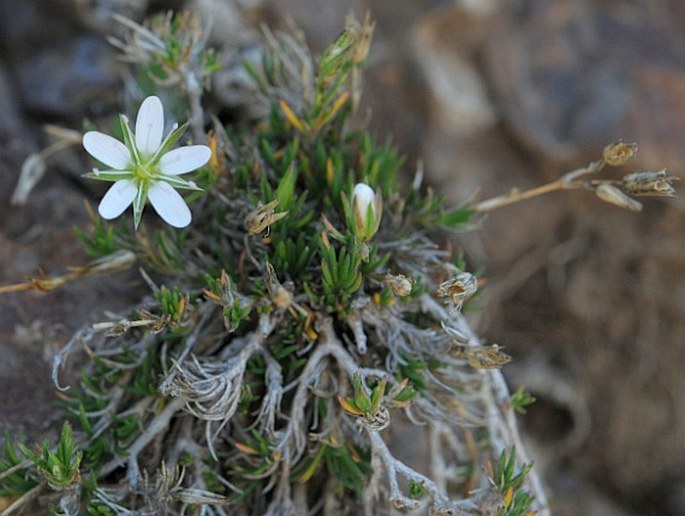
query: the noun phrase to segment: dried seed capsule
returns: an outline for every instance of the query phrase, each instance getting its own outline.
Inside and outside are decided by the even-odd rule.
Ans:
[[[601,183],[595,188],[595,192],[598,197],[606,202],[635,211],[642,211],[642,204],[629,196],[618,188],[608,183]]]
[[[412,279],[400,274],[399,275],[395,275],[387,273],[383,280],[389,287],[395,296],[400,297],[405,297],[410,295],[414,281]]]
[[[631,195],[644,196],[672,196],[676,193],[671,182],[681,179],[674,176],[668,176],[665,169],[658,171],[644,171],[631,173],[623,177],[622,186],[627,193]]]
[[[251,212],[248,215],[245,219],[245,228],[250,235],[256,235],[268,229],[270,225],[280,220],[287,215],[288,212],[274,213],[274,210],[279,202],[277,199],[265,205],[261,205]]]
[[[620,166],[636,155],[638,148],[637,143],[625,143],[621,140],[619,140],[605,147],[603,151],[603,158],[606,163],[611,166]]]
[[[449,279],[442,283],[437,290],[438,297],[447,297],[459,307],[463,304],[463,302],[476,292],[477,288],[477,278],[473,275],[467,272],[462,271],[452,278]]]
[[[499,368],[511,361],[511,357],[507,354],[503,352],[501,347],[496,344],[489,346],[484,346],[472,348],[467,348],[465,351],[466,358],[469,364],[475,369],[494,369]]]
[[[266,284],[272,301],[279,309],[286,309],[292,304],[292,295],[279,281],[276,273],[273,267],[270,263],[267,263],[266,268],[266,278],[265,276]]]

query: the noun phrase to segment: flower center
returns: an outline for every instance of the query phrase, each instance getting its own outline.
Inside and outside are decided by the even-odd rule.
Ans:
[[[157,167],[149,162],[143,163],[136,163],[132,168],[132,172],[134,176],[137,180],[146,182],[151,180],[158,175]]]

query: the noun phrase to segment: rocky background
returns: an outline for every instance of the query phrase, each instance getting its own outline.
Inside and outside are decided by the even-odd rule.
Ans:
[[[410,178],[420,160],[430,183],[453,203],[538,185],[597,158],[603,146],[618,138],[639,143],[640,151],[630,169],[658,170],[665,167],[674,175],[685,175],[685,4],[680,0],[558,0],[550,3],[531,0],[374,0],[195,0],[191,1],[71,0],[0,0],[0,285],[15,283],[32,274],[59,274],[86,261],[71,227],[88,222],[84,201],[93,207],[103,191],[79,177],[89,166],[85,155],[77,146],[50,157],[48,170],[22,206],[10,203],[25,157],[51,143],[42,128],[46,123],[79,130],[84,123],[119,110],[126,70],[104,37],[117,30],[110,14],[117,11],[138,20],[153,11],[189,6],[213,20],[212,42],[218,46],[239,43],[247,52],[258,40],[260,22],[285,29],[292,24],[302,29],[316,52],[338,35],[350,9],[360,18],[369,9],[378,26],[367,70],[361,118],[380,136],[391,135],[406,157],[405,176]],[[516,360],[504,369],[513,387],[523,385],[539,399],[522,420],[530,450],[549,487],[556,515],[685,515],[685,284],[685,198],[646,200],[644,212],[636,214],[602,203],[586,192],[559,192],[492,212],[483,222],[481,230],[458,238],[472,269],[483,268],[486,287],[473,323],[488,342],[503,344]],[[50,371],[51,359],[79,325],[103,319],[142,294],[136,271],[92,277],[47,294],[11,294],[0,297],[0,425],[34,440],[51,434],[57,425]],[[219,73],[209,103],[228,112],[245,103],[235,97],[237,73]]]

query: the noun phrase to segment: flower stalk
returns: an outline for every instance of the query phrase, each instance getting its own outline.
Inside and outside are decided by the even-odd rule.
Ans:
[[[588,166],[568,173],[557,180],[525,191],[514,189],[503,195],[498,196],[476,203],[473,207],[474,212],[483,213],[558,190],[584,189],[594,191],[598,198],[612,204],[634,211],[641,211],[643,205],[629,196],[654,196],[669,197],[675,194],[672,182],[679,181],[678,177],[667,175],[665,170],[636,172],[628,174],[620,181],[600,179],[596,180],[586,180],[585,176],[598,173],[606,166],[621,166],[637,154],[637,145],[633,143],[627,144],[621,140],[604,147],[602,159],[590,163]]]

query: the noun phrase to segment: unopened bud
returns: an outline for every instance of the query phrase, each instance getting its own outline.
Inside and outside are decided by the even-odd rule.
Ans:
[[[636,155],[638,148],[637,143],[625,143],[621,140],[619,140],[605,147],[603,151],[603,158],[606,163],[611,166],[619,166],[625,164],[630,159]]]
[[[596,187],[595,192],[598,197],[606,202],[635,211],[642,211],[642,204],[629,196],[618,188],[608,183],[601,183]]]
[[[675,194],[675,190],[671,182],[681,179],[674,176],[667,176],[665,169],[658,171],[644,171],[631,173],[623,177],[622,184],[625,191],[630,195],[643,196],[671,196]]]
[[[368,242],[376,233],[380,225],[382,214],[382,199],[380,192],[376,192],[368,185],[364,183],[358,183],[354,188],[352,195],[351,205],[354,222],[354,232],[360,242]]]
[[[400,297],[405,297],[410,295],[412,289],[413,281],[409,278],[403,275],[393,275],[389,273],[383,278],[384,283],[386,283],[389,287],[395,296]]]

